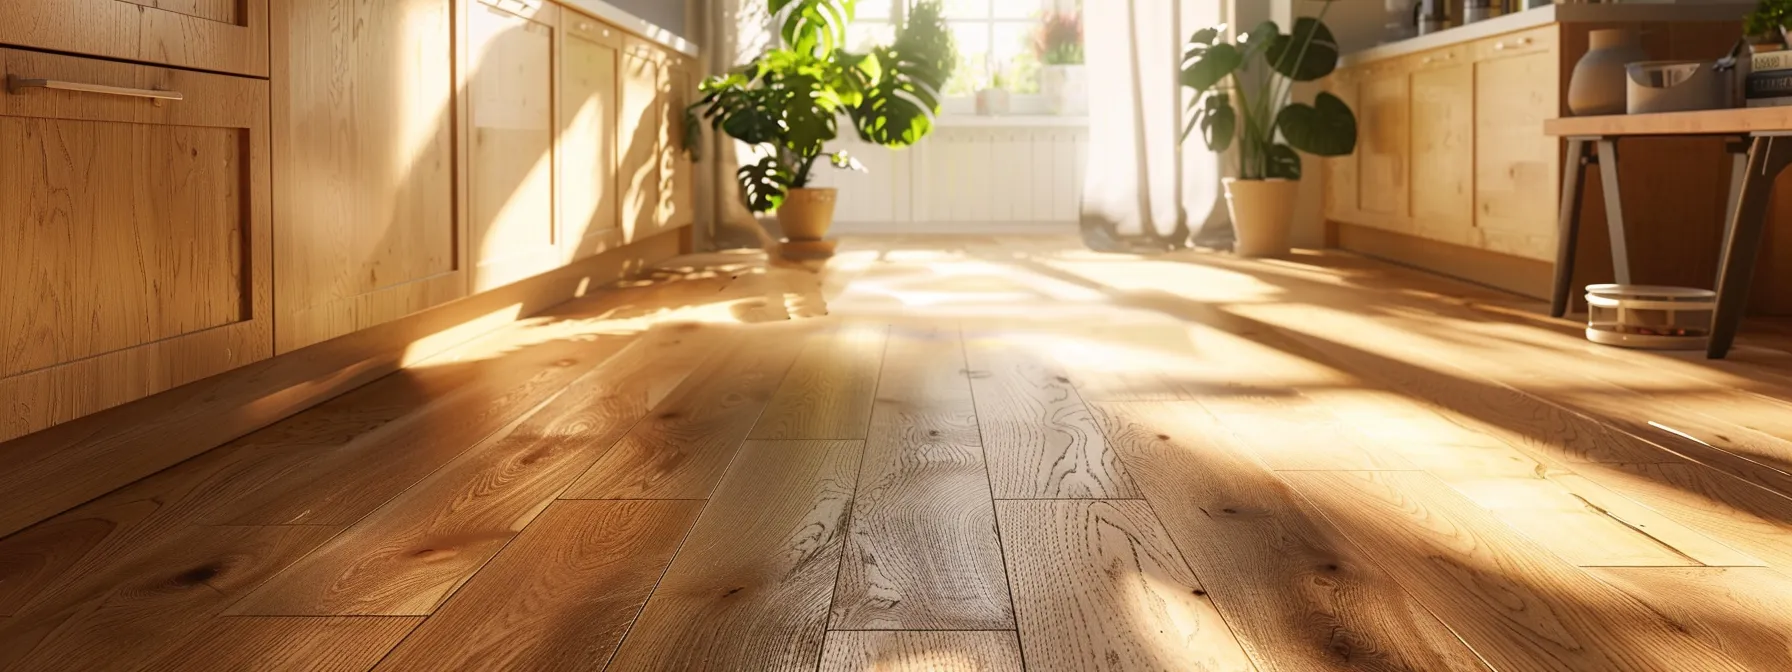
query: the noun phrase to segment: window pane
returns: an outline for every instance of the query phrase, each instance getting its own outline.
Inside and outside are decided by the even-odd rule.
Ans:
[[[857,20],[887,20],[891,18],[894,5],[898,0],[859,0],[856,5],[855,16]]]
[[[985,19],[990,16],[991,0],[943,0],[943,16],[948,19]]]
[[[970,95],[978,89],[989,85],[991,81],[989,63],[990,45],[989,24],[985,22],[968,22],[956,21],[949,24],[954,36],[959,57],[959,63],[953,77],[947,84],[945,94],[950,95]]]
[[[877,46],[891,45],[894,41],[894,27],[891,23],[860,20],[849,26],[847,49],[857,53],[864,53]]]
[[[995,24],[991,56],[1003,74],[1004,88],[1016,93],[1030,94],[1039,92],[1038,75],[1040,64],[1031,43],[1037,24],[1004,22]]]
[[[1045,7],[1046,3],[1042,0],[994,0],[994,17],[999,18],[1032,18],[1039,15]]]

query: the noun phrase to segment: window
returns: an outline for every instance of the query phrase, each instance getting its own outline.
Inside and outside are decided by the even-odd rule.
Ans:
[[[1039,60],[1032,48],[1032,39],[1042,13],[1054,9],[1075,9],[1082,3],[1078,0],[941,0],[944,15],[954,36],[960,59],[957,70],[943,92],[949,112],[968,111],[971,98],[978,89],[996,85],[1017,95],[1015,101],[1017,110],[1034,107],[1029,98],[1039,92]],[[849,29],[850,48],[856,49],[893,40],[894,27],[917,0],[860,0],[857,5],[856,21]]]

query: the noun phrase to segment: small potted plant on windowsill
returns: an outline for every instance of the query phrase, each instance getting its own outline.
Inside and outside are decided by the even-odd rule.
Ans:
[[[1007,78],[1004,74],[1004,67],[998,66],[991,76],[989,84],[976,92],[976,113],[981,116],[1001,116],[1009,114],[1011,107],[1011,95]]]
[[[1060,115],[1082,115],[1088,113],[1087,80],[1082,15],[1077,11],[1067,12],[1048,12],[1043,15],[1033,41],[1034,52],[1042,66],[1040,72],[1040,89],[1051,112]]]
[[[1789,43],[1786,26],[1792,23],[1792,0],[1759,0],[1755,10],[1744,18],[1743,29],[1752,53],[1761,53],[1779,51],[1785,49]]]
[[[1283,34],[1274,22],[1267,21],[1238,36],[1234,45],[1219,40],[1225,25],[1195,32],[1187,47],[1180,82],[1197,92],[1188,105],[1193,114],[1183,135],[1199,130],[1206,145],[1216,153],[1235,149],[1237,175],[1223,180],[1236,238],[1235,253],[1241,256],[1274,256],[1287,254],[1302,165],[1301,152],[1322,156],[1343,156],[1354,152],[1357,136],[1356,117],[1343,100],[1328,92],[1319,92],[1311,105],[1290,101],[1293,84],[1321,79],[1336,69],[1339,54],[1337,42],[1323,22],[1324,8],[1317,17],[1297,18],[1290,34]]]

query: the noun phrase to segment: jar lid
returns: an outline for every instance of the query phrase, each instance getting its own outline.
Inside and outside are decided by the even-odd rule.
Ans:
[[[1586,287],[1586,293],[1615,298],[1632,298],[1653,297],[1675,299],[1713,299],[1717,295],[1712,290],[1667,286],[1608,284],[1595,284]]]

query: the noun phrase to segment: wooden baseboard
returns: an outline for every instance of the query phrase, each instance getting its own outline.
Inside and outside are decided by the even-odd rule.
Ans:
[[[686,233],[670,231],[574,263],[564,268],[452,302],[381,325],[316,344],[18,438],[0,444],[0,533],[4,536],[280,420],[513,321],[528,317],[681,253]]]
[[[1552,288],[1554,267],[1552,263],[1449,244],[1347,223],[1332,222],[1327,240],[1339,248],[1376,258],[1429,271],[1534,298],[1548,299]]]

